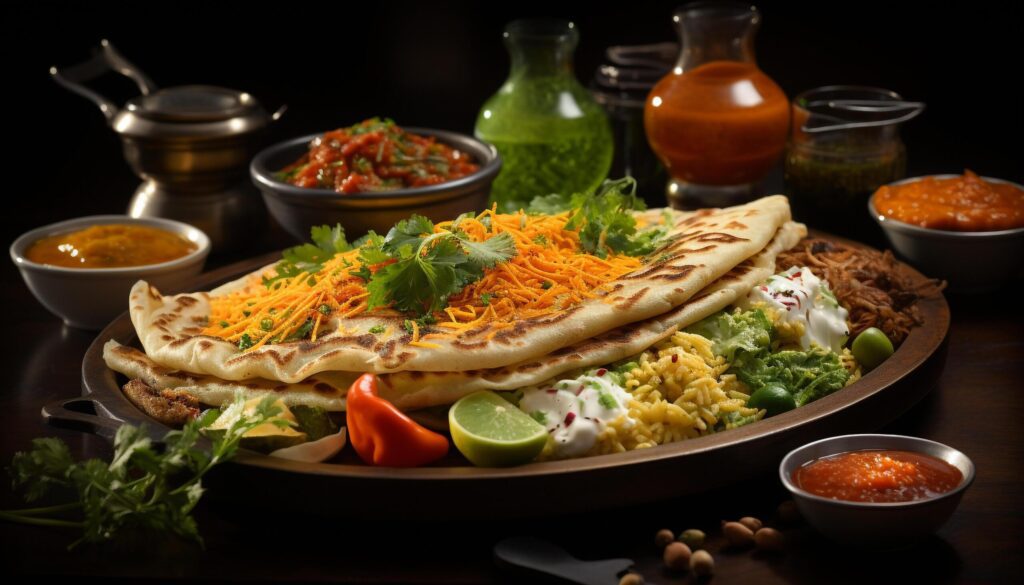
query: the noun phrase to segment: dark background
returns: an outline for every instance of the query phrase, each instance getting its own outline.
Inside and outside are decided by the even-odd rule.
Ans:
[[[582,34],[576,56],[577,76],[588,84],[607,46],[676,40],[670,14],[678,2],[550,2],[541,6],[508,2],[227,3],[203,2],[105,4],[88,7],[39,2],[5,5],[3,47],[8,73],[5,85],[11,149],[3,227],[6,242],[32,227],[79,215],[123,211],[138,181],[124,163],[119,141],[93,104],[58,87],[46,74],[50,65],[71,65],[86,59],[105,37],[161,86],[206,83],[247,90],[271,109],[286,103],[290,109],[276,130],[275,140],[346,125],[372,115],[390,116],[401,124],[471,132],[480,104],[504,81],[509,65],[500,37],[504,23],[516,17],[546,15],[573,18]],[[892,2],[790,2],[758,1],[765,18],[756,43],[758,63],[790,96],[816,86],[841,83],[882,86],[929,104],[926,113],[904,127],[910,175],[971,169],[981,174],[1023,181],[1019,143],[1024,117],[1018,76],[1022,45],[1020,3],[956,3],[956,8]],[[121,102],[134,94],[130,81],[114,78],[101,85]]]

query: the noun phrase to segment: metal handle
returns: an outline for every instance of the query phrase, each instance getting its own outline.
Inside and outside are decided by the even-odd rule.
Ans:
[[[109,72],[118,73],[134,81],[142,94],[147,96],[158,88],[149,77],[119,53],[108,40],[102,39],[101,48],[91,59],[79,64],[59,69],[55,66],[50,68],[50,74],[57,83],[69,90],[88,99],[96,104],[106,117],[109,123],[117,114],[119,109],[113,102],[96,92],[83,85]]]
[[[46,404],[41,411],[42,417],[47,424],[60,428],[80,431],[98,435],[109,439],[113,438],[117,430],[124,422],[113,415],[99,401],[86,397],[59,400]]]

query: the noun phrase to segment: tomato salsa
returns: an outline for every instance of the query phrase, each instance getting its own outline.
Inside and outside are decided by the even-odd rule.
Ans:
[[[1024,190],[1011,184],[986,181],[967,169],[962,176],[941,179],[930,177],[899,185],[881,187],[874,195],[874,205],[877,212],[886,217],[927,228],[958,231],[993,231],[1024,227]]]
[[[172,232],[154,227],[116,224],[91,226],[85,229],[40,239],[32,244],[26,251],[25,257],[32,262],[70,268],[115,268],[156,264],[170,261],[185,256],[198,248],[195,244]]]
[[[278,179],[302,187],[330,189],[344,194],[387,191],[438,184],[475,173],[479,168],[468,154],[438,142],[432,137],[425,137],[404,131],[390,119],[372,118],[349,127],[328,132],[312,141],[306,154],[280,171]]]
[[[928,499],[951,491],[959,485],[963,478],[961,471],[945,461],[925,454],[896,450],[864,450],[843,453],[817,459],[797,469],[793,474],[793,482],[803,490],[825,498],[858,502],[904,502]]]

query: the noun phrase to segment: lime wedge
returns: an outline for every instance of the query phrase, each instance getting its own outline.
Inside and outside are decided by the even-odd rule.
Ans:
[[[459,399],[449,410],[450,430],[454,444],[464,456],[477,466],[490,467],[512,466],[532,461],[542,450],[547,440],[548,434],[546,429],[531,417],[492,391],[479,391]]]

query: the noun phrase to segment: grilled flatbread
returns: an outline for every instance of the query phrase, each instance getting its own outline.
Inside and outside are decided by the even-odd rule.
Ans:
[[[539,357],[506,367],[450,372],[399,372],[380,375],[380,394],[397,406],[408,410],[451,403],[465,395],[480,389],[509,390],[540,383],[569,371],[611,363],[635,355],[676,331],[720,310],[742,298],[755,284],[775,273],[775,259],[779,253],[793,247],[807,232],[802,224],[788,222],[782,226],[764,249],[739,264],[685,303],[661,315],[614,329]],[[258,379],[236,382],[172,371],[159,365],[140,351],[109,341],[104,348],[104,357],[109,367],[132,378],[139,378],[155,388],[172,388],[189,392],[206,404],[218,405],[231,400],[237,389],[253,397],[271,392],[279,393],[287,405],[304,404],[323,406],[329,410],[344,409],[344,392],[359,374],[346,372],[322,372],[295,385]]]
[[[221,338],[202,334],[209,315],[211,299],[250,287],[261,287],[262,270],[207,293],[203,292],[166,297],[142,280],[130,292],[130,316],[147,355],[155,362],[169,369],[213,376],[223,380],[246,380],[258,378],[296,384],[322,372],[337,371],[385,373],[475,371],[525,363],[630,323],[643,321],[672,311],[746,259],[763,250],[781,226],[791,219],[786,197],[772,196],[733,208],[673,214],[673,225],[664,244],[638,269],[592,291],[596,296],[574,306],[499,327],[489,323],[434,340],[429,347],[417,344],[401,325],[404,318],[372,310],[349,318],[332,317],[327,324],[328,333],[315,340],[266,345],[249,351],[240,351],[237,345]],[[378,336],[371,329],[389,331]]]

